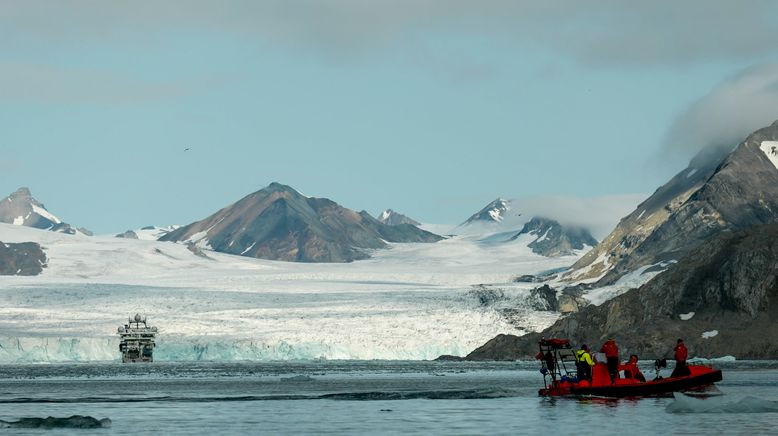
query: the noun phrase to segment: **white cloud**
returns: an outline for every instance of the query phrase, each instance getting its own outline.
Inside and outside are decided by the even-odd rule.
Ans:
[[[690,107],[676,119],[667,134],[662,153],[668,157],[682,157],[687,159],[693,154],[706,147],[732,149],[749,134],[758,129],[772,124],[778,117],[778,64],[767,64],[750,68],[718,86]]]

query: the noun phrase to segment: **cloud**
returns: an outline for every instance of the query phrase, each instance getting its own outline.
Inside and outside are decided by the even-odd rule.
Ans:
[[[687,159],[704,148],[719,149],[732,149],[749,134],[758,129],[772,124],[778,117],[778,64],[767,64],[747,69],[722,83],[687,109],[673,122],[666,136],[661,153],[665,159],[682,158]]]
[[[284,44],[313,49],[335,56],[360,54],[400,42],[412,43],[423,32],[461,32],[499,39],[520,48],[525,44],[545,46],[587,64],[646,65],[686,64],[699,61],[752,58],[776,53],[778,36],[778,3],[765,0],[700,0],[639,2],[618,0],[560,0],[556,1],[500,0],[411,0],[375,1],[353,0],[238,0],[214,2],[209,0],[127,1],[77,0],[67,2],[51,1],[4,2],[0,18],[0,44],[26,44],[32,39],[44,39],[49,42],[75,41],[97,43],[113,38],[125,40],[141,39],[146,42],[155,34],[179,31],[212,31],[259,38],[272,44]]]
[[[521,213],[525,221],[536,216],[554,219],[566,226],[574,226],[586,228],[599,240],[605,237],[613,230],[620,219],[634,211],[638,204],[646,198],[648,194],[623,194],[592,197],[554,196],[538,196],[522,197],[512,200],[513,209]]]
[[[50,64],[36,63],[4,62],[0,60],[0,99],[4,101],[19,101],[31,103],[44,103],[67,104],[73,103],[122,105],[173,98],[188,94],[198,87],[200,82],[196,83],[189,81],[167,82],[146,80],[114,72],[88,69],[65,68]]]

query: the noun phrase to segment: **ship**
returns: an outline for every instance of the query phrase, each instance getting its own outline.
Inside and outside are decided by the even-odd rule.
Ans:
[[[141,317],[140,313],[128,319],[128,323],[118,328],[118,333],[120,337],[119,349],[122,354],[122,363],[153,362],[153,353],[155,346],[155,337],[157,332],[157,328],[148,326],[145,317]]]

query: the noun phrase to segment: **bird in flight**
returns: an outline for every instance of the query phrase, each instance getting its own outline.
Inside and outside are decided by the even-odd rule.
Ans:
[[[185,152],[190,150],[191,148],[188,147],[184,149]]]

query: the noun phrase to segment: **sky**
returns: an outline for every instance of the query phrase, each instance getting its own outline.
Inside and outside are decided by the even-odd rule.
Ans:
[[[189,224],[277,180],[307,195],[329,198],[349,208],[375,214],[388,207],[426,223],[459,223],[497,197],[533,199],[567,199],[595,215],[602,204],[619,203],[626,212],[682,168],[702,146],[733,146],[748,133],[778,118],[778,1],[631,1],[375,0],[72,1],[0,0],[0,198],[25,185],[49,210],[67,222],[104,234],[150,225]]]

